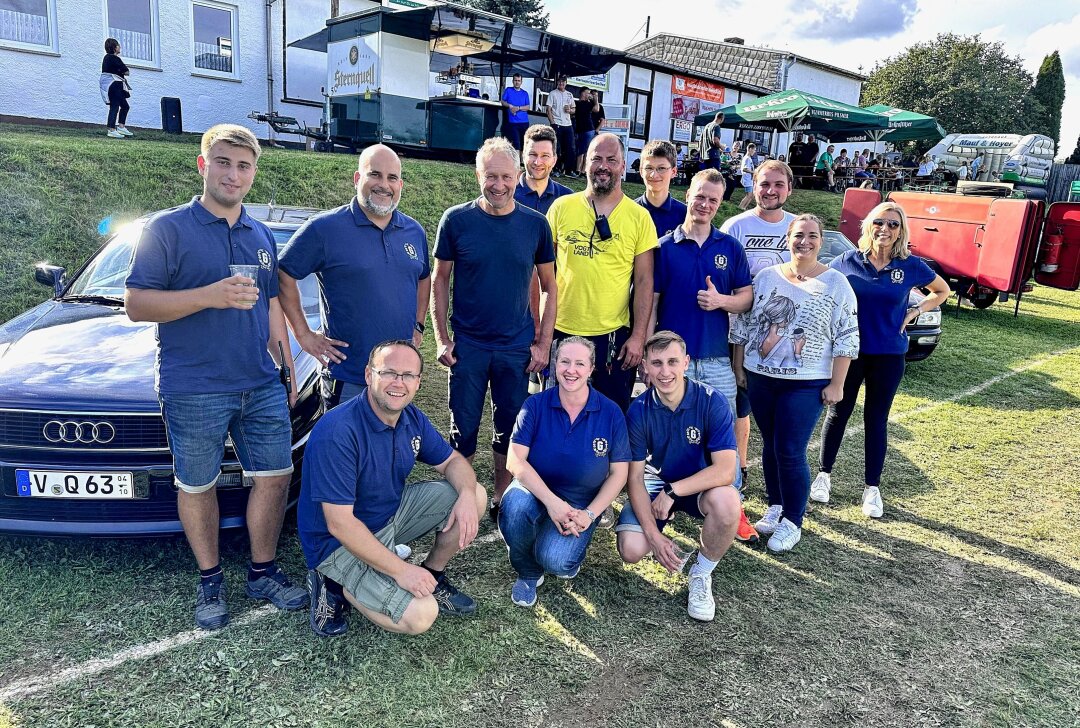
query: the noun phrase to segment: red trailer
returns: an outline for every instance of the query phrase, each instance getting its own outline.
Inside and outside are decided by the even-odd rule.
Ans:
[[[1080,203],[1055,202],[1047,207],[1045,201],[947,193],[893,192],[886,198],[900,205],[908,216],[912,252],[928,260],[959,294],[967,298],[978,308],[988,307],[996,300],[1007,300],[1009,294],[1016,296],[1018,308],[1024,285],[1032,278],[1039,284],[1066,290],[1076,290],[1080,285]],[[882,199],[880,193],[871,189],[852,188],[846,190],[839,228],[853,242],[859,239],[862,220]]]

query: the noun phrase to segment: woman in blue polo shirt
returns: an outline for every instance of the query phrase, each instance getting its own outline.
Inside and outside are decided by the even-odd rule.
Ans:
[[[573,578],[579,571],[598,519],[626,484],[630,451],[624,415],[617,405],[588,385],[595,365],[595,348],[589,340],[574,335],[560,341],[553,362],[558,386],[529,397],[520,411],[512,435],[506,467],[515,477],[502,498],[498,524],[509,551],[510,563],[518,575],[510,593],[513,603],[529,608],[537,602],[537,588],[543,582],[545,572],[564,578]]]
[[[880,517],[884,511],[879,489],[887,446],[887,423],[892,402],[904,372],[908,340],[905,327],[921,314],[943,303],[949,297],[950,287],[920,258],[911,256],[908,249],[909,231],[907,218],[902,208],[893,202],[882,202],[863,220],[858,247],[835,258],[829,266],[846,276],[857,297],[860,338],[860,356],[850,364],[841,402],[829,407],[823,426],[819,473],[811,487],[810,498],[821,503],[828,503],[831,486],[831,474],[846,426],[855,405],[860,386],[865,382],[864,422],[865,426],[865,485],[862,498],[862,512],[869,517]],[[908,305],[911,288],[927,288],[931,293],[916,306]]]

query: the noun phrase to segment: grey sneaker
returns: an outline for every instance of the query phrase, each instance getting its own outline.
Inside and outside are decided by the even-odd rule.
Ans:
[[[205,583],[200,582],[197,591],[197,599],[195,607],[195,620],[198,626],[205,630],[215,630],[225,627],[229,621],[229,611],[225,600],[226,594],[226,587],[223,580]]]
[[[245,592],[250,598],[270,601],[277,608],[288,611],[298,610],[309,606],[309,595],[306,589],[292,583],[284,572],[279,569],[271,574],[266,574],[253,581],[247,581]]]

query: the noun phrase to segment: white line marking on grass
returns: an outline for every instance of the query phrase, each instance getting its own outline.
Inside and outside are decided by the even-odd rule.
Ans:
[[[271,605],[266,605],[254,609],[232,622],[224,631],[207,631],[199,629],[183,632],[154,642],[125,649],[105,658],[95,658],[78,665],[40,675],[18,679],[0,688],[0,704],[27,697],[59,687],[71,682],[117,668],[129,662],[149,658],[221,634],[233,629],[248,626],[280,611]],[[501,539],[500,532],[496,531],[477,538],[469,545],[489,543]],[[416,555],[416,561],[421,563],[426,556],[427,552]]]

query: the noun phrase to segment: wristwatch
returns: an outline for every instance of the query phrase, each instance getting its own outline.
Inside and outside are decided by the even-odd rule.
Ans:
[[[414,327],[415,331],[419,333],[424,334],[425,330],[425,326],[423,322],[415,322]]]
[[[665,482],[663,488],[663,492],[669,496],[669,497],[673,498],[678,497],[674,490],[672,484]]]

